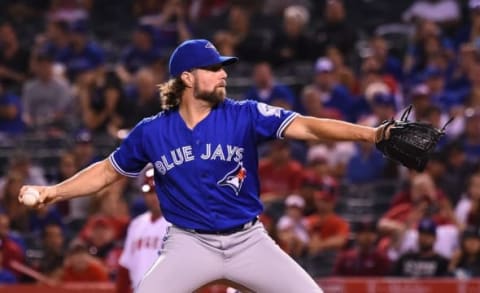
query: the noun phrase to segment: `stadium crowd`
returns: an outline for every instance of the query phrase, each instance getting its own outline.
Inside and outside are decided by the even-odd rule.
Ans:
[[[65,281],[116,281],[118,264],[129,222],[147,209],[142,192],[143,178],[127,179],[91,197],[80,198],[35,210],[22,206],[17,199],[19,188],[25,184],[40,185],[60,182],[111,152],[139,120],[162,111],[156,85],[167,80],[167,59],[173,47],[192,36],[210,39],[222,54],[239,56],[241,62],[229,68],[228,93],[234,99],[253,99],[316,117],[333,118],[374,126],[384,120],[399,116],[408,104],[415,106],[410,119],[428,122],[440,128],[454,116],[424,172],[416,173],[384,159],[373,145],[361,143],[305,143],[283,140],[260,145],[261,198],[265,205],[261,220],[283,249],[317,278],[332,276],[374,276],[470,278],[480,276],[480,1],[430,0],[388,1],[391,25],[354,22],[362,1],[332,0],[320,1],[298,0],[232,1],[222,0],[132,0],[102,1],[94,0],[4,1],[0,2],[0,151],[0,284],[34,282],[11,266],[12,259],[25,264],[54,279]],[[396,5],[403,5],[403,11],[392,11]]]

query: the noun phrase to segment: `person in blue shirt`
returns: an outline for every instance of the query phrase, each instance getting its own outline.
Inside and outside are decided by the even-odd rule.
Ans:
[[[385,138],[384,133],[389,131],[383,126],[375,128],[348,123],[343,121],[302,116],[295,112],[253,101],[235,101],[226,97],[227,75],[224,67],[237,61],[237,57],[221,56],[210,41],[202,39],[193,39],[181,43],[170,56],[169,65],[170,80],[160,86],[160,97],[164,110],[156,115],[144,119],[136,125],[117,149],[107,158],[84,169],[69,179],[52,186],[22,186],[18,200],[23,203],[23,196],[30,187],[40,192],[37,208],[63,200],[95,193],[125,177],[137,177],[149,163],[153,165],[156,192],[162,205],[162,212],[168,222],[172,223],[159,256],[136,289],[136,293],[163,292],[191,292],[205,284],[221,279],[225,279],[256,292],[322,292],[314,280],[270,238],[258,217],[264,210],[259,195],[258,158],[257,147],[260,142],[285,138],[307,140],[349,140],[375,143]]]
[[[25,129],[25,125],[22,119],[22,113],[23,109],[22,104],[20,98],[16,95],[10,92],[5,91],[5,89],[2,83],[0,83],[0,134],[4,133],[8,135],[19,135],[24,133]]]
[[[294,109],[297,105],[296,99],[291,89],[287,86],[275,81],[270,64],[267,62],[259,62],[254,65],[253,76],[254,85],[246,92],[245,99],[249,100],[253,100],[272,105],[281,106],[287,109]]]

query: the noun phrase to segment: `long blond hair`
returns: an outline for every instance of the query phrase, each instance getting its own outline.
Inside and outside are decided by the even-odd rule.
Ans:
[[[186,87],[183,81],[179,78],[173,78],[164,83],[158,85],[161,105],[163,110],[167,110],[179,105],[181,97],[183,92]]]

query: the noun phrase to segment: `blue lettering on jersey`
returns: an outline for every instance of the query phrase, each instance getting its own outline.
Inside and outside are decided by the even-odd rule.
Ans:
[[[165,111],[141,121],[109,158],[112,165],[121,174],[134,177],[138,175],[149,162],[155,166],[155,188],[161,204],[163,213],[167,220],[177,226],[190,229],[217,230],[227,229],[247,222],[262,212],[263,207],[259,197],[258,159],[257,146],[260,142],[282,137],[284,130],[297,115],[297,113],[253,101],[235,101],[227,99],[216,107],[192,129],[188,128],[176,109]]]

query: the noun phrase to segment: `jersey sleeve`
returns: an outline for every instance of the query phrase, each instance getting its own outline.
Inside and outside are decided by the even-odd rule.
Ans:
[[[299,114],[293,111],[287,110],[282,108],[269,105],[261,102],[257,102],[251,101],[249,105],[253,113],[254,123],[254,128],[257,135],[261,140],[266,140],[276,138],[284,139],[284,131],[286,128]]]
[[[109,159],[116,171],[125,176],[132,177],[138,176],[149,161],[145,151],[143,143],[144,139],[144,133],[145,123],[142,121],[134,127],[125,140],[121,144],[109,157]]]

